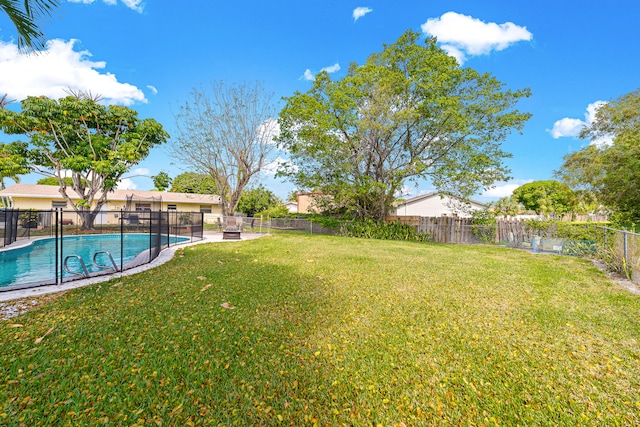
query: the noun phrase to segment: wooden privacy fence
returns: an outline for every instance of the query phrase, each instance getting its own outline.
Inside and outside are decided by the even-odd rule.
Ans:
[[[499,219],[495,225],[474,225],[471,218],[451,217],[389,216],[387,222],[398,222],[415,228],[418,232],[430,234],[433,241],[441,243],[482,243],[509,242],[517,246],[522,242],[531,240],[531,232],[526,229],[524,221],[519,219]]]

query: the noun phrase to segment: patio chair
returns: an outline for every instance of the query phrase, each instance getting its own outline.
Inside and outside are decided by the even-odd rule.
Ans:
[[[241,225],[242,227],[241,219],[234,217],[227,217],[226,222],[226,227],[223,233],[223,240],[237,240],[241,239]]]

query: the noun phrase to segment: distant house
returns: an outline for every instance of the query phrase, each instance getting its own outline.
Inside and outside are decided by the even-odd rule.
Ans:
[[[107,202],[103,207],[102,211],[119,211],[123,209],[140,211],[157,210],[169,210],[185,212],[201,212],[205,214],[205,220],[222,216],[222,209],[220,197],[215,195],[129,190],[116,190],[108,193]],[[30,209],[43,210],[58,209],[69,210],[73,209],[59,192],[59,188],[55,186],[31,184],[16,184],[0,192],[0,199],[9,201],[14,209],[26,210]],[[74,203],[80,200],[79,196],[72,190],[67,187],[67,192]],[[117,217],[117,213],[112,213],[105,222],[110,223]]]
[[[474,210],[481,210],[485,209],[489,206],[483,203],[471,200],[467,203],[454,196],[444,195],[437,192],[432,192],[423,194],[396,204],[395,215],[400,216],[440,217],[447,216],[470,217],[470,212]]]
[[[320,192],[312,192],[308,193],[297,193],[297,213],[305,214],[320,213],[323,209],[323,204],[325,205],[332,200],[332,197],[327,195]]]
[[[290,201],[285,203],[285,207],[288,209],[289,213],[298,213],[298,204],[299,203]]]

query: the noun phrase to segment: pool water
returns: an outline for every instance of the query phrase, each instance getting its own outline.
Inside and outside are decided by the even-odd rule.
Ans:
[[[44,282],[55,283],[56,279],[56,238],[45,238],[30,242],[28,246],[0,251],[0,288],[10,286]],[[68,255],[77,255],[81,257],[89,272],[94,272],[102,270],[93,265],[94,254],[99,251],[109,251],[119,269],[121,262],[126,263],[132,260],[139,254],[150,248],[150,235],[146,234],[123,234],[123,251],[121,255],[121,243],[120,234],[113,234],[70,236],[62,237],[62,262]],[[72,271],[82,271],[79,261],[72,257],[67,264]],[[101,265],[108,266],[112,265],[108,257],[103,254],[98,256],[97,260]],[[190,239],[179,237],[171,236],[170,240],[171,244],[183,242]],[[162,245],[166,245],[168,237],[162,236]],[[68,277],[73,275],[63,271],[63,277]]]

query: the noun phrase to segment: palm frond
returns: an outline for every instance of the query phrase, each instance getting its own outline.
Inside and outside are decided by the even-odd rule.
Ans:
[[[44,35],[37,23],[40,19],[51,16],[53,9],[59,5],[58,0],[0,0],[0,9],[7,15],[14,25],[18,33],[18,47],[22,50],[42,50],[45,46],[45,40]]]

